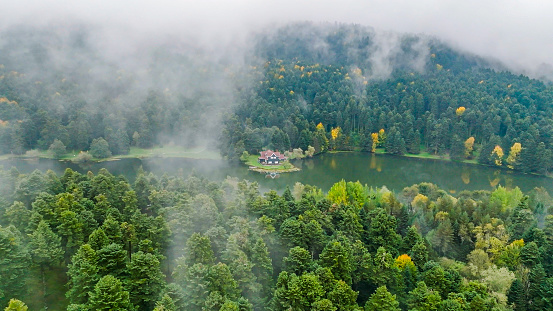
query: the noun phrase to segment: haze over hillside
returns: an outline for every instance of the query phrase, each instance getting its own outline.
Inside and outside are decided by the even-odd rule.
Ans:
[[[176,3],[168,0],[157,1],[153,3],[137,1],[105,1],[24,0],[5,3],[5,11],[10,12],[0,23],[3,30],[14,24],[37,25],[42,26],[53,23],[77,21],[100,26],[107,31],[101,36],[109,51],[122,53],[126,49],[134,50],[133,42],[142,41],[151,42],[163,37],[186,38],[202,46],[228,53],[230,48],[242,48],[246,36],[253,31],[298,21],[353,23],[373,27],[380,30],[404,33],[422,33],[439,38],[461,49],[487,57],[497,58],[514,70],[539,75],[545,71],[551,73],[553,43],[550,39],[553,35],[553,22],[547,13],[553,11],[553,3],[547,2],[493,1],[441,1],[435,0],[390,2],[379,0],[362,1],[356,0],[338,2],[326,0],[314,2],[308,1],[280,1],[276,3],[242,0],[229,2],[213,0],[209,1]]]

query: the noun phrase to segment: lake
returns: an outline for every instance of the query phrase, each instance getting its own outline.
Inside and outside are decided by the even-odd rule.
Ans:
[[[349,181],[359,181],[363,184],[378,187],[385,186],[391,190],[400,191],[405,187],[422,182],[433,182],[441,188],[453,194],[465,190],[491,190],[500,185],[510,188],[517,186],[526,192],[536,187],[544,187],[549,193],[553,193],[553,179],[542,176],[524,174],[503,169],[454,162],[403,157],[381,154],[359,153],[334,153],[320,155],[313,158],[294,161],[293,164],[301,168],[300,172],[286,173],[272,178],[263,174],[250,171],[243,165],[230,164],[222,160],[201,160],[178,158],[162,158],[128,159],[85,164],[78,164],[47,159],[28,160],[24,159],[16,159],[0,161],[5,170],[14,166],[22,173],[29,173],[36,169],[44,171],[50,169],[59,174],[68,168],[84,173],[91,170],[94,174],[101,168],[106,168],[113,174],[126,176],[132,183],[140,166],[145,170],[160,175],[164,174],[188,176],[193,171],[212,180],[223,180],[227,175],[258,182],[262,191],[274,189],[280,192],[288,185],[292,187],[297,182],[314,185],[326,191],[336,182],[342,179]]]

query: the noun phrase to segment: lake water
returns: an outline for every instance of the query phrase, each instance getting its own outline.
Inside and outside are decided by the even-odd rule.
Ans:
[[[126,176],[132,183],[140,166],[147,170],[159,175],[166,173],[171,175],[180,174],[186,177],[193,171],[212,180],[223,180],[227,175],[258,182],[262,191],[274,189],[280,192],[288,185],[292,187],[297,182],[318,186],[326,191],[336,182],[342,179],[349,181],[359,181],[363,184],[379,187],[385,186],[392,190],[401,191],[404,187],[423,182],[432,182],[452,194],[464,190],[491,190],[500,185],[511,188],[517,186],[526,192],[536,187],[544,187],[549,193],[553,193],[553,179],[541,176],[524,174],[508,170],[446,161],[400,157],[388,155],[364,153],[336,153],[334,154],[325,154],[308,159],[292,162],[303,170],[299,172],[281,174],[274,179],[266,175],[250,171],[244,165],[230,164],[221,160],[201,160],[177,158],[163,158],[129,159],[86,164],[78,164],[45,159],[32,160],[14,159],[0,162],[4,169],[10,169],[13,165],[22,173],[29,173],[36,169],[43,170],[51,169],[60,175],[68,167],[74,170],[85,173],[90,170],[94,173],[105,166],[112,174]]]

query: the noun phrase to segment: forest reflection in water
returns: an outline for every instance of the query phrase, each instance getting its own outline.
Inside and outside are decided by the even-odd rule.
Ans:
[[[543,176],[524,174],[505,169],[455,162],[394,156],[388,155],[353,152],[349,153],[329,153],[293,162],[302,171],[281,174],[276,178],[266,178],[265,174],[249,171],[245,166],[220,160],[200,160],[177,158],[124,159],[117,161],[81,164],[44,159],[30,160],[16,159],[1,161],[5,170],[14,166],[22,173],[29,173],[36,169],[44,171],[50,169],[59,174],[68,168],[84,173],[91,171],[95,173],[102,168],[106,168],[115,175],[123,175],[132,182],[141,166],[146,171],[150,171],[158,175],[166,174],[187,176],[193,173],[214,180],[222,180],[229,176],[258,182],[262,191],[273,189],[281,192],[288,186],[293,187],[296,182],[317,186],[326,191],[336,182],[341,180],[356,181],[375,187],[386,186],[390,190],[401,191],[404,187],[423,182],[430,182],[451,193],[457,193],[464,190],[491,190],[500,185],[509,188],[518,187],[525,192],[537,187],[544,187],[548,192],[553,193],[553,179]]]

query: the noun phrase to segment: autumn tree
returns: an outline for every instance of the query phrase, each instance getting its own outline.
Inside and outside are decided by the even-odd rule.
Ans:
[[[491,158],[493,162],[497,166],[501,166],[504,154],[502,148],[498,145],[496,145],[493,150],[491,154]]]
[[[519,156],[522,149],[522,147],[520,143],[516,142],[517,143],[514,143],[510,150],[509,154],[506,161],[508,162],[507,166],[512,169],[519,165],[518,164]]]

